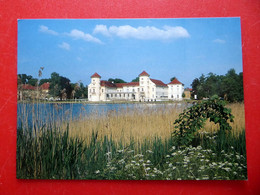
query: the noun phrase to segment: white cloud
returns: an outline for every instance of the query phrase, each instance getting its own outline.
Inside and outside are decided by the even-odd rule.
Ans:
[[[153,26],[140,26],[136,28],[129,25],[117,26],[110,26],[108,29],[106,25],[96,25],[95,29],[94,29],[93,33],[99,33],[108,36],[114,35],[123,38],[134,38],[144,40],[165,40],[170,39],[185,38],[190,37],[188,31],[184,28],[180,26],[174,26],[176,27],[169,26],[165,26],[161,29],[157,28]]]
[[[226,43],[226,41],[221,39],[217,39],[213,40],[214,43],[218,43],[222,44]]]
[[[93,32],[95,34],[100,33],[106,36],[110,36],[110,34],[106,26],[107,25],[96,25],[96,26]]]
[[[39,27],[39,31],[45,33],[53,35],[57,35],[59,34],[55,31],[51,30],[46,26],[42,25]]]
[[[94,42],[99,43],[101,44],[102,42],[98,39],[89,34],[88,34],[76,29],[72,29],[70,33],[66,33],[67,35],[76,39],[81,39],[88,42]]]
[[[58,45],[58,47],[59,47],[66,50],[70,50],[70,45],[68,43],[64,42],[63,43]]]

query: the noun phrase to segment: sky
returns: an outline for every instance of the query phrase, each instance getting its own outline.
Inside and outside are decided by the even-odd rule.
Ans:
[[[175,77],[187,87],[189,87],[194,79],[211,72],[218,75],[225,75],[231,68],[235,69],[237,73],[242,72],[242,54],[241,37],[240,18],[190,18],[188,19],[28,19],[18,20],[18,74],[26,74],[38,78],[38,71],[40,67],[44,67],[43,73],[41,78],[50,78],[52,72],[56,72],[60,75],[69,78],[73,83],[81,82],[85,85],[90,84],[90,77],[96,72],[100,75],[102,80],[107,80],[110,78],[119,78],[129,82],[134,79],[144,70],[150,74],[150,78],[161,80],[166,84],[170,82],[170,78]]]

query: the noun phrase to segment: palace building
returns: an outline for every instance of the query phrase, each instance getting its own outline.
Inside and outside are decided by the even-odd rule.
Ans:
[[[88,101],[103,101],[118,100],[141,101],[153,101],[176,100],[182,100],[182,95],[184,91],[184,85],[179,81],[176,78],[167,84],[163,83],[162,81],[150,78],[150,76],[147,72],[143,71],[139,76],[139,82],[121,83],[115,83],[103,80],[101,80],[101,76],[96,73],[91,76],[91,82],[88,86]]]

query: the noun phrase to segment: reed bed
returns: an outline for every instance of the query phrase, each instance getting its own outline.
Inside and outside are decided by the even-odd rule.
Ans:
[[[26,104],[22,106],[23,122],[17,129],[17,178],[29,179],[33,178],[46,179],[243,179],[247,179],[244,121],[244,111],[243,104],[229,104],[235,119],[231,135],[223,135],[216,132],[213,123],[207,123],[204,129],[196,135],[192,146],[184,148],[175,145],[174,139],[171,135],[173,124],[185,107],[181,107],[177,105],[163,105],[155,109],[148,106],[143,108],[123,109],[118,112],[112,111],[104,115],[97,113],[86,115],[82,109],[82,116],[74,120],[70,111],[64,111],[61,115],[54,117],[55,111],[63,108],[58,105],[47,112],[37,105],[33,110],[27,110]],[[33,125],[29,126],[26,120],[30,120],[30,115],[33,121]],[[40,117],[46,116],[44,120]],[[64,118],[69,119],[64,122]]]
[[[172,104],[171,106],[165,105],[156,109],[147,107],[141,110],[136,108],[126,110],[122,110],[118,112],[112,111],[107,114],[100,117],[98,117],[96,112],[89,116],[82,116],[79,120],[70,120],[70,136],[74,137],[78,137],[89,138],[93,131],[98,133],[98,137],[102,139],[105,136],[112,136],[112,138],[115,142],[122,141],[126,144],[129,144],[132,138],[135,142],[139,142],[141,143],[147,140],[151,139],[155,137],[159,137],[163,140],[168,140],[174,127],[173,123],[178,117],[185,107],[173,106]],[[244,107],[244,103],[234,103],[227,106],[232,109],[232,113],[235,117],[233,123],[230,123],[232,127],[232,134],[237,135],[244,131],[245,127]],[[201,132],[208,132],[212,133],[217,131],[220,128],[216,125],[208,120],[205,125]]]
[[[70,104],[70,108],[64,112],[62,105],[55,104],[51,109],[47,107],[40,107],[38,104],[30,109],[28,104],[21,104],[21,109],[20,120],[22,123],[24,129],[29,129],[29,118],[31,118],[31,124],[37,131],[41,128],[49,129],[54,128],[66,129],[68,123],[70,127],[69,137],[80,137],[84,139],[86,143],[90,143],[90,138],[93,132],[97,134],[98,139],[103,139],[105,136],[110,137],[116,142],[122,141],[126,145],[133,141],[141,143],[147,140],[153,139],[154,137],[158,137],[162,140],[168,140],[174,128],[173,122],[177,119],[179,115],[188,105],[186,104],[165,104],[155,108],[148,105],[146,106],[122,109],[119,111],[112,111],[100,113],[101,112],[94,112],[86,114],[84,107],[81,108],[79,117],[73,118],[72,114],[73,104]],[[244,103],[234,103],[226,105],[231,109],[234,116],[234,122],[229,124],[232,126],[232,134],[237,135],[244,131],[245,127]],[[220,128],[216,125],[208,120],[200,131],[201,132],[207,132],[214,133]],[[61,114],[59,116],[55,115],[58,110]]]
[[[228,104],[227,107],[231,109],[231,111],[234,116],[234,122],[230,123],[230,124],[232,128],[232,133],[236,136],[237,136],[242,133],[245,129],[245,116],[244,107],[244,103],[231,103],[233,104]],[[200,132],[208,132],[213,133],[217,131],[218,131],[219,127],[220,126],[213,123],[214,122],[209,122],[209,120],[207,120],[203,129],[200,130]]]
[[[174,106],[168,106],[166,105],[157,109],[148,107],[141,110],[139,109],[132,109],[122,110],[116,113],[112,111],[105,115],[98,117],[94,113],[92,116],[84,117],[82,119],[74,121],[70,121],[70,135],[74,137],[89,137],[92,132],[93,131],[98,133],[99,138],[103,138],[105,136],[112,136],[112,139],[116,142],[121,141],[125,143],[125,144],[129,144],[132,138],[136,142],[142,142],[146,140],[150,139],[154,137],[159,137],[163,140],[168,139],[171,133],[173,126],[173,121],[178,118],[179,113],[184,109]]]

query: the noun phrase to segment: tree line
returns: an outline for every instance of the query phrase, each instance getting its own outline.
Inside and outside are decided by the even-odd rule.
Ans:
[[[59,97],[60,100],[67,99],[74,99],[87,98],[88,96],[88,88],[81,82],[75,83],[71,83],[70,79],[66,78],[67,77],[62,76],[55,72],[53,72],[50,78],[39,79],[35,78],[30,75],[22,74],[18,74],[18,85],[24,84],[28,84],[35,87],[40,86],[45,83],[49,82],[50,83],[49,90],[49,96],[52,97]]]
[[[199,78],[194,79],[191,85],[192,89],[191,97],[194,99],[198,99],[209,98],[216,95],[230,102],[240,102],[244,100],[243,87],[243,74],[241,71],[238,75],[234,69],[230,69],[225,75],[217,75],[210,72],[206,77],[203,73]],[[50,97],[59,97],[61,100],[66,99],[73,99],[88,98],[88,88],[81,82],[75,83],[71,83],[69,79],[53,71],[50,78],[38,79],[34,78],[30,75],[22,74],[18,74],[18,84],[29,84],[33,86],[40,86],[45,83],[50,82],[49,93]],[[123,79],[117,78],[109,78],[108,81],[115,83],[127,83]],[[140,77],[138,77],[134,79],[133,78],[132,82],[138,82]],[[177,77],[172,77],[170,80],[172,80]]]
[[[195,78],[191,84],[192,88],[192,95],[191,93],[192,98],[198,97],[196,98],[198,99],[209,98],[215,95],[216,95],[230,102],[240,102],[244,100],[243,87],[243,74],[241,71],[238,75],[234,69],[230,69],[225,75],[218,75],[211,73],[209,73],[206,77],[203,73],[199,78]]]

